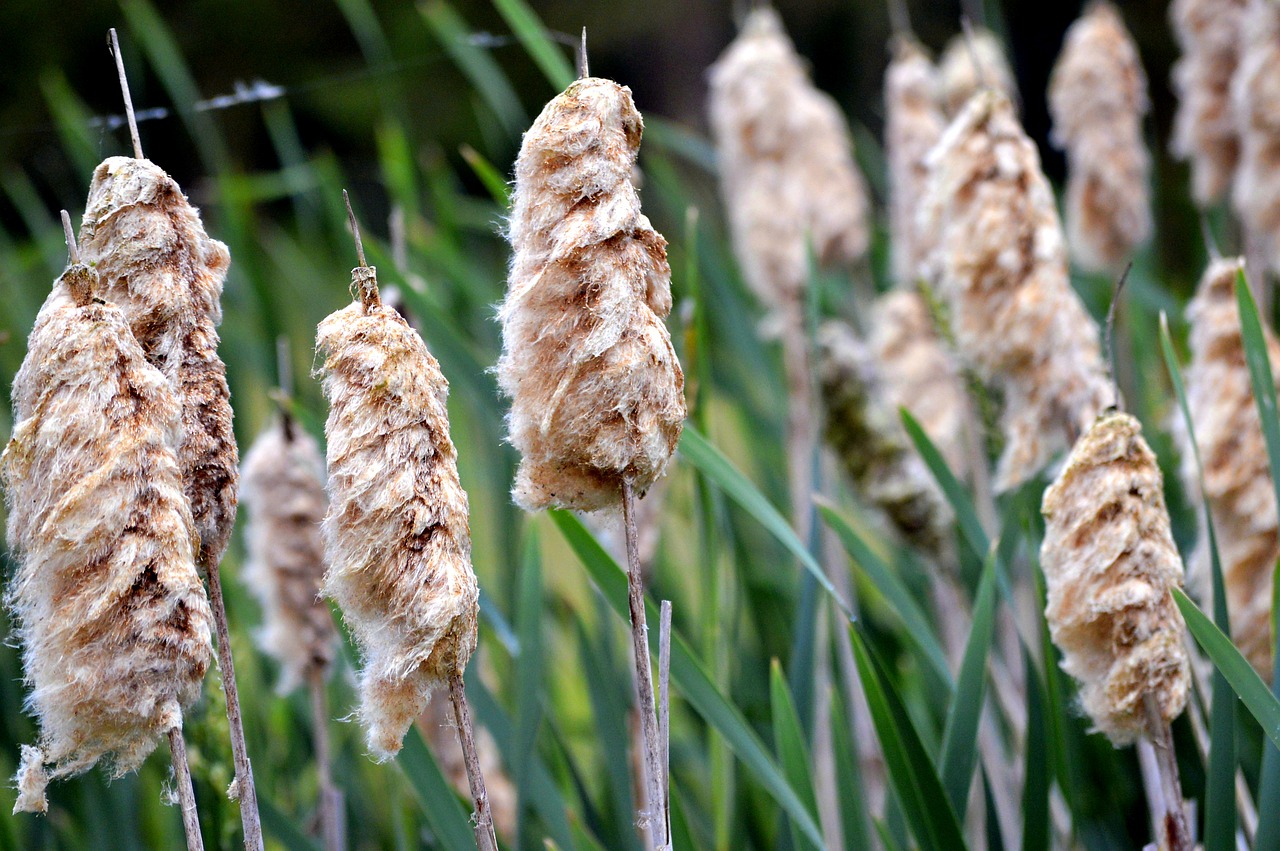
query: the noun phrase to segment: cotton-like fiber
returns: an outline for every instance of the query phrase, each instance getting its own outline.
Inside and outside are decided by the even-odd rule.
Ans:
[[[619,503],[624,480],[642,495],[664,471],[676,444],[686,414],[682,372],[663,320],[671,309],[670,276],[665,240],[643,215],[631,175],[644,126],[628,89],[606,79],[580,78],[548,104],[525,135],[518,158],[509,233],[513,254],[506,297],[499,310],[504,347],[497,368],[500,388],[511,400],[509,439],[522,456],[512,495],[527,511],[556,506],[590,511]]]
[[[962,34],[954,36],[947,45],[938,65],[939,97],[948,116],[957,116],[970,98],[982,88],[988,88],[1003,94],[1013,103],[1017,103],[1018,95],[1015,77],[999,38],[992,32],[984,28],[974,28],[971,39]]]
[[[722,192],[735,250],[747,282],[766,306],[783,312],[797,308],[809,278],[810,252],[821,265],[849,264],[863,257],[869,244],[867,189],[853,158],[853,145],[845,118],[833,100],[812,85],[804,65],[787,36],[776,10],[764,6],[751,11],[737,37],[710,69],[710,120],[717,152]]]
[[[1238,67],[1232,83],[1233,104],[1240,145],[1239,162],[1232,191],[1233,204],[1247,230],[1257,241],[1272,271],[1280,272],[1280,7],[1267,0],[1250,0],[1241,20],[1241,50]]]
[[[120,307],[149,361],[160,369],[173,385],[182,409],[182,435],[178,453],[186,491],[201,539],[200,561],[219,560],[230,537],[236,513],[238,463],[225,366],[217,354],[221,291],[229,262],[226,246],[206,235],[197,210],[188,203],[175,181],[151,161],[111,156],[94,170],[81,235],[81,251],[86,263],[94,266],[101,277],[104,298]]]
[[[1183,566],[1173,541],[1156,458],[1142,437],[1139,421],[1125,413],[1104,413],[1074,446],[1064,470],[1044,495],[1045,536],[1040,553],[1048,600],[1045,614],[1052,639],[1063,654],[1062,667],[1080,683],[1080,701],[1096,727],[1119,747],[1148,732],[1143,707],[1144,695],[1151,695],[1165,722],[1175,719],[1186,705],[1190,673],[1184,643],[1185,626],[1170,592],[1183,583]]]
[[[1068,30],[1063,48],[1050,80],[1049,99],[1054,141],[1066,150],[1069,164],[1066,209],[1068,238],[1073,258],[1082,269],[1101,272],[1118,272],[1130,258],[1135,248],[1149,238],[1152,228],[1149,182],[1150,158],[1143,141],[1142,120],[1148,109],[1147,86],[1138,51],[1116,8],[1107,2],[1096,2]]]
[[[1004,395],[1002,426],[1007,440],[996,474],[995,488],[1004,491],[1026,481],[1074,441],[1114,397],[1100,354],[1098,327],[1070,286],[1064,238],[1051,189],[1041,169],[1037,151],[1022,129],[1006,96],[988,90],[973,97],[930,154],[930,177],[921,211],[921,227],[938,238],[926,266],[929,280],[948,312],[960,356]]]
[[[422,340],[398,313],[378,301],[372,266],[353,270],[353,284],[362,294],[361,300],[327,317],[318,327],[318,347],[324,353],[323,388],[330,407],[326,427],[330,507],[323,526],[328,566],[323,592],[338,604],[364,658],[359,676],[360,718],[368,732],[368,748],[381,759],[399,752],[405,732],[426,706],[430,692],[464,670],[477,641],[478,586],[472,569],[467,496],[460,486],[446,408],[448,384]]]
[[[314,438],[281,417],[259,436],[246,455],[241,476],[241,497],[247,517],[246,540],[248,555],[241,577],[263,609],[263,624],[256,637],[262,649],[282,666],[278,690],[285,694],[315,676],[326,676],[334,657],[336,634],[330,611],[319,595],[325,570],[321,525],[328,505],[324,487],[324,462]]]
[[[199,541],[186,500],[175,450],[181,431],[180,406],[166,377],[148,362],[120,309],[97,299],[97,276],[88,266],[74,265],[65,273],[41,311],[13,387],[14,431],[1,463],[8,505],[8,543],[19,564],[6,593],[22,647],[28,709],[39,720],[39,746],[23,748],[16,810],[45,811],[44,785],[107,760],[115,777],[136,768],[166,733],[181,726],[183,709],[198,697],[210,658],[210,611],[192,556]]]
[[[890,189],[889,208],[893,265],[896,281],[901,287],[913,284],[919,276],[922,262],[928,253],[930,234],[917,229],[917,211],[923,194],[928,172],[926,156],[941,136],[946,124],[937,96],[938,85],[936,68],[917,42],[901,38],[895,45],[893,58],[886,71],[884,86],[885,116],[885,151]]]

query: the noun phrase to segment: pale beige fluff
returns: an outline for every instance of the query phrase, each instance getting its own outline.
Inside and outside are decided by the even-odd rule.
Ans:
[[[1244,265],[1243,258],[1226,258],[1211,262],[1189,307],[1191,361],[1185,373],[1187,398],[1204,467],[1204,484],[1215,526],[1234,641],[1258,672],[1270,680],[1272,670],[1270,614],[1275,563],[1280,556],[1280,533],[1267,453],[1243,348],[1235,286]],[[1182,472],[1187,494],[1199,502],[1199,471],[1180,415],[1173,430],[1182,448]],[[1273,374],[1280,378],[1280,344],[1269,327],[1263,325]],[[1209,576],[1208,547],[1202,540],[1192,569],[1203,578]]]
[[[849,264],[864,256],[869,243],[867,189],[853,157],[853,144],[845,118],[831,98],[815,88],[773,8],[763,7],[752,10],[736,39],[709,70],[710,86],[709,112],[717,153],[722,192],[735,249],[746,281],[765,305],[785,311],[800,303],[810,272],[810,251],[822,265]]]
[[[424,731],[431,750],[443,773],[457,794],[464,797],[470,797],[470,781],[466,767],[453,705],[442,692],[433,696],[419,722],[420,728]],[[518,796],[513,783],[505,770],[496,741],[485,727],[477,727],[475,731],[475,743],[481,775],[484,779],[493,823],[498,836],[510,843],[515,836],[517,821]]]
[[[930,154],[930,178],[921,210],[921,227],[938,236],[926,265],[927,277],[947,310],[960,356],[1004,395],[1003,427],[1007,439],[994,484],[1004,491],[1027,480],[1072,443],[1114,397],[1099,351],[1098,328],[1069,284],[1065,243],[1052,192],[1041,170],[1037,151],[1022,129],[1006,96],[987,90],[972,98]]]
[[[1148,732],[1142,702],[1150,694],[1165,722],[1176,718],[1185,706],[1189,685],[1189,669],[1184,643],[1185,625],[1169,591],[1183,584],[1183,566],[1173,541],[1156,458],[1142,437],[1140,423],[1128,414],[1112,412],[1102,415],[1074,446],[1065,468],[1044,496],[1042,509],[1047,525],[1040,556],[1047,589],[1046,617],[1052,639],[1063,654],[1062,667],[1079,682],[1081,703],[1097,728],[1119,747]]]
[[[1073,259],[1086,271],[1117,272],[1152,232],[1152,219],[1149,187],[1150,159],[1143,137],[1142,120],[1148,109],[1147,84],[1138,51],[1117,9],[1108,2],[1095,2],[1067,31],[1064,46],[1051,76],[1048,101],[1053,121],[1053,141],[1066,149],[1069,164],[1066,206],[1068,238]]]
[[[5,592],[23,649],[24,679],[30,690],[26,706],[39,720],[39,746],[23,748],[16,811],[46,811],[44,787],[51,780],[81,772],[105,758],[116,777],[137,767],[166,732],[181,727],[183,708],[197,698],[210,660],[210,611],[192,558],[197,539],[174,450],[180,435],[180,407],[166,378],[148,363],[119,308],[91,297],[97,275],[79,264],[62,275],[57,287],[66,297],[47,302],[28,341],[28,352],[13,384],[14,431],[1,463],[8,504],[8,544],[19,565]]]
[[[263,625],[256,636],[261,648],[281,665],[278,690],[285,694],[315,676],[326,676],[334,657],[336,634],[330,611],[319,595],[325,569],[321,524],[327,508],[323,460],[315,439],[281,416],[260,435],[246,454],[241,475],[241,497],[247,513],[246,541],[248,554],[241,577],[263,608]]]
[[[1241,20],[1241,49],[1237,71],[1232,83],[1232,96],[1240,144],[1240,156],[1232,192],[1233,204],[1250,235],[1256,238],[1272,271],[1280,272],[1280,6],[1269,0],[1250,0]]]
[[[825,437],[856,486],[868,502],[880,508],[903,537],[926,550],[938,552],[945,546],[952,518],[943,494],[914,448],[900,422],[896,408],[889,404],[873,355],[849,327],[838,321],[829,321],[820,326],[817,336],[817,376],[825,408]]]
[[[189,204],[175,181],[151,161],[112,156],[95,168],[81,234],[81,255],[102,277],[103,297],[120,307],[149,360],[172,382],[182,407],[182,437],[178,452],[186,491],[201,538],[200,562],[220,559],[230,537],[236,512],[238,460],[225,366],[217,354],[221,291],[230,258],[225,245],[207,236],[197,210]]]
[[[1014,104],[1018,99],[1016,81],[1000,40],[993,32],[984,28],[974,28],[971,39],[960,33],[950,40],[938,64],[939,97],[948,116],[956,116],[972,96],[982,88],[991,88],[1003,94]]]
[[[894,45],[894,55],[886,71],[884,86],[885,118],[885,149],[889,182],[889,213],[894,274],[899,285],[910,285],[918,279],[922,261],[927,256],[930,234],[918,229],[916,216],[928,174],[926,156],[942,135],[946,123],[937,96],[937,70],[918,42],[900,38]]]
[[[901,290],[884,294],[877,301],[871,317],[868,343],[875,360],[887,401],[893,410],[904,408],[911,413],[940,451],[953,472],[963,477],[968,469],[967,450],[964,437],[970,418],[970,406],[964,381],[952,355],[937,332],[926,299],[918,293]]]
[[[1175,156],[1191,163],[1193,196],[1200,205],[1206,206],[1218,200],[1230,185],[1239,156],[1239,142],[1230,89],[1239,58],[1241,16],[1248,0],[1173,0],[1170,6],[1170,17],[1183,54],[1173,67],[1172,83],[1179,100],[1170,147]]]
[[[378,302],[371,266],[354,269],[353,282],[365,289],[361,300],[327,317],[318,327],[318,347],[325,355],[323,388],[330,405],[326,427],[330,506],[323,525],[328,567],[323,592],[337,603],[364,657],[359,679],[360,719],[367,728],[369,749],[381,759],[398,753],[406,730],[425,707],[431,691],[463,671],[477,642],[478,586],[472,569],[467,496],[460,485],[446,407],[448,384],[422,340],[399,314]]]
[[[670,275],[665,240],[643,215],[631,175],[644,126],[628,89],[603,78],[580,78],[548,104],[525,135],[517,161],[509,237],[513,250],[506,297],[499,310],[504,347],[497,368],[500,388],[511,400],[509,439],[522,455],[513,492],[516,502],[529,511],[554,506],[592,511],[619,502],[624,480],[643,494],[663,472],[678,440],[685,414],[682,371],[663,320],[671,309]]]

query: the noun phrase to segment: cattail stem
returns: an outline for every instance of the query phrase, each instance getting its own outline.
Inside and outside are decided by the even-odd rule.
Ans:
[[[449,677],[449,689],[457,720],[459,737],[475,809],[474,818],[474,827],[478,851],[497,851],[498,847],[494,831],[487,793],[480,767],[478,754],[474,739],[474,732],[461,673],[456,672]]]
[[[668,828],[664,847],[670,851],[673,845],[670,829],[670,760],[669,753],[670,731],[670,693],[669,689],[672,603],[663,599],[660,610],[659,657],[658,669],[659,685],[658,708],[658,727],[661,750],[661,783],[663,795],[662,804],[665,824]]]
[[[175,777],[175,782],[188,851],[200,851],[204,849],[184,739],[180,726],[169,730],[168,737]]]
[[[640,827],[653,839],[651,847],[664,848],[668,834],[664,811],[654,812],[663,806],[661,756],[662,752],[657,724],[647,633],[642,570],[640,561],[635,513],[635,494],[630,482],[624,479],[622,486],[622,496],[628,566],[628,599],[642,735],[644,746],[643,770],[648,807],[639,814]]]
[[[315,669],[310,675],[308,681],[313,722],[313,744],[319,780],[319,812],[325,851],[341,851],[346,847],[342,792],[332,782],[331,755],[326,687],[323,672]]]
[[[247,751],[229,636],[227,615],[221,585],[218,561],[202,554],[200,560],[208,578],[209,596],[215,627],[217,653],[224,689],[235,773],[235,791],[239,801],[246,851],[263,851],[263,841],[254,781]]]
[[[1161,851],[1191,851],[1194,847],[1183,803],[1178,770],[1170,725],[1163,717],[1156,697],[1149,693],[1143,696],[1143,709],[1148,730],[1148,740],[1140,740],[1140,746],[1149,745],[1153,759],[1142,760],[1144,772],[1150,771],[1150,763],[1154,763],[1156,777],[1148,779],[1146,785],[1151,786],[1150,779],[1155,781],[1155,788],[1148,791],[1149,805],[1157,833],[1157,841]]]
[[[117,69],[130,137],[136,159],[144,159],[134,109],[131,98],[116,30],[112,27],[109,31],[109,48],[114,58]]]
[[[813,413],[814,406],[808,338],[803,304],[794,304],[783,318],[786,323],[782,333],[784,377],[788,388],[788,408],[786,440],[791,504],[795,529],[800,540],[807,543],[811,536],[813,517],[812,505],[814,446],[816,438]]]

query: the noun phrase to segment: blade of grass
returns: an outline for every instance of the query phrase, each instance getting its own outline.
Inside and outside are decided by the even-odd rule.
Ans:
[[[950,469],[940,452],[913,416],[904,408],[899,408],[899,414],[908,435],[938,483],[954,512],[962,535],[976,554],[981,558],[985,557],[990,547],[990,540],[982,525],[972,500],[963,485]]]
[[[490,53],[472,42],[470,29],[467,23],[450,4],[441,0],[430,0],[418,8],[441,45],[474,88],[479,92],[485,103],[512,139],[517,139],[530,122],[513,87],[503,71]]]
[[[422,812],[433,832],[449,851],[465,851],[476,846],[468,815],[431,754],[416,725],[405,736],[402,749],[395,760],[405,774],[421,805]]]
[[[543,710],[541,696],[544,667],[542,640],[543,591],[540,547],[536,528],[528,525],[526,542],[516,604],[516,623],[519,639],[519,661],[516,667],[516,745],[511,755],[511,775],[517,789],[525,788],[528,781],[528,756],[534,751]]]
[[[495,6],[531,58],[556,91],[563,91],[577,76],[561,48],[552,41],[545,27],[534,11],[522,0],[492,0]]]
[[[1051,774],[1050,759],[1051,749],[1048,745],[1048,732],[1046,720],[1046,698],[1043,685],[1029,653],[1024,650],[1024,662],[1027,679],[1026,695],[1027,721],[1024,761],[1024,786],[1022,798],[1023,820],[1022,851],[1048,851],[1050,844],[1050,825],[1049,798]]]
[[[770,668],[770,695],[775,746],[781,765],[791,784],[798,792],[813,817],[817,819],[817,804],[813,784],[813,772],[811,768],[803,730],[780,663],[774,658]],[[795,849],[817,849],[799,831],[792,822],[790,828]]]
[[[471,146],[465,144],[459,147],[459,152],[464,160],[484,186],[500,209],[504,211],[509,209],[510,201],[510,186],[502,175],[492,163]]]
[[[872,846],[868,825],[868,809],[861,775],[857,763],[858,751],[851,735],[851,727],[842,696],[844,690],[837,688],[831,693],[832,713],[832,727],[837,779],[841,793],[840,798],[842,825],[846,851],[870,851]]]

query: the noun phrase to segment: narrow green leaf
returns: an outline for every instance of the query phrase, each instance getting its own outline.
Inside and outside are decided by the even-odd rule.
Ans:
[[[1051,776],[1049,734],[1046,716],[1046,693],[1029,652],[1024,649],[1024,663],[1027,679],[1026,696],[1027,720],[1024,761],[1024,786],[1022,800],[1023,818],[1022,851],[1048,851],[1050,844],[1050,828],[1049,797]]]
[[[416,725],[410,727],[396,761],[408,779],[421,805],[421,811],[432,830],[449,851],[468,851],[475,846],[475,837],[469,821],[469,816],[443,774]]]
[[[262,825],[265,832],[290,851],[320,851],[320,845],[307,836],[296,823],[276,807],[268,797],[259,794],[257,799]]]
[[[506,180],[491,162],[469,145],[464,144],[458,149],[461,155],[473,172],[482,183],[500,209],[505,210],[509,209],[510,195],[510,187]]]
[[[520,650],[515,672],[516,680],[516,746],[511,755],[512,779],[518,789],[525,788],[528,781],[528,756],[534,752],[543,710],[541,696],[544,667],[542,640],[543,591],[540,548],[536,528],[528,525],[516,605],[516,616]]]
[[[963,485],[950,469],[940,452],[913,416],[904,408],[899,408],[900,416],[908,435],[938,483],[951,506],[965,540],[979,557],[985,557],[990,547],[989,538],[983,528],[972,500]]]
[[[817,804],[812,782],[812,771],[801,724],[780,664],[775,658],[770,667],[770,695],[775,745],[781,765],[791,784],[799,793],[806,806],[816,821],[817,815]],[[794,824],[790,824],[796,849],[817,848],[810,842],[806,841]]]
[[[761,785],[799,826],[807,838],[821,846],[822,840],[820,830],[798,794],[736,707],[719,692],[683,638],[673,630],[671,652],[671,678],[688,704],[724,737],[725,741]],[[619,617],[625,621],[629,619],[625,573],[573,514],[553,509],[549,514]],[[659,609],[646,599],[647,617],[650,622],[657,622]],[[656,648],[657,630],[650,630],[650,640]]]
[[[565,57],[563,49],[552,41],[545,27],[534,11],[522,0],[493,0],[495,6],[531,58],[557,92],[564,90],[577,76],[572,66]]]
[[[516,139],[530,123],[514,89],[501,68],[490,52],[472,43],[470,29],[467,23],[450,4],[441,0],[431,0],[419,6],[419,10],[440,43],[470,83],[474,86],[505,131]]]
[[[831,719],[837,783],[840,791],[840,809],[846,851],[870,851],[872,846],[868,824],[868,810],[858,760],[858,752],[848,715],[845,709],[841,689],[834,689],[831,696],[832,706]]]

